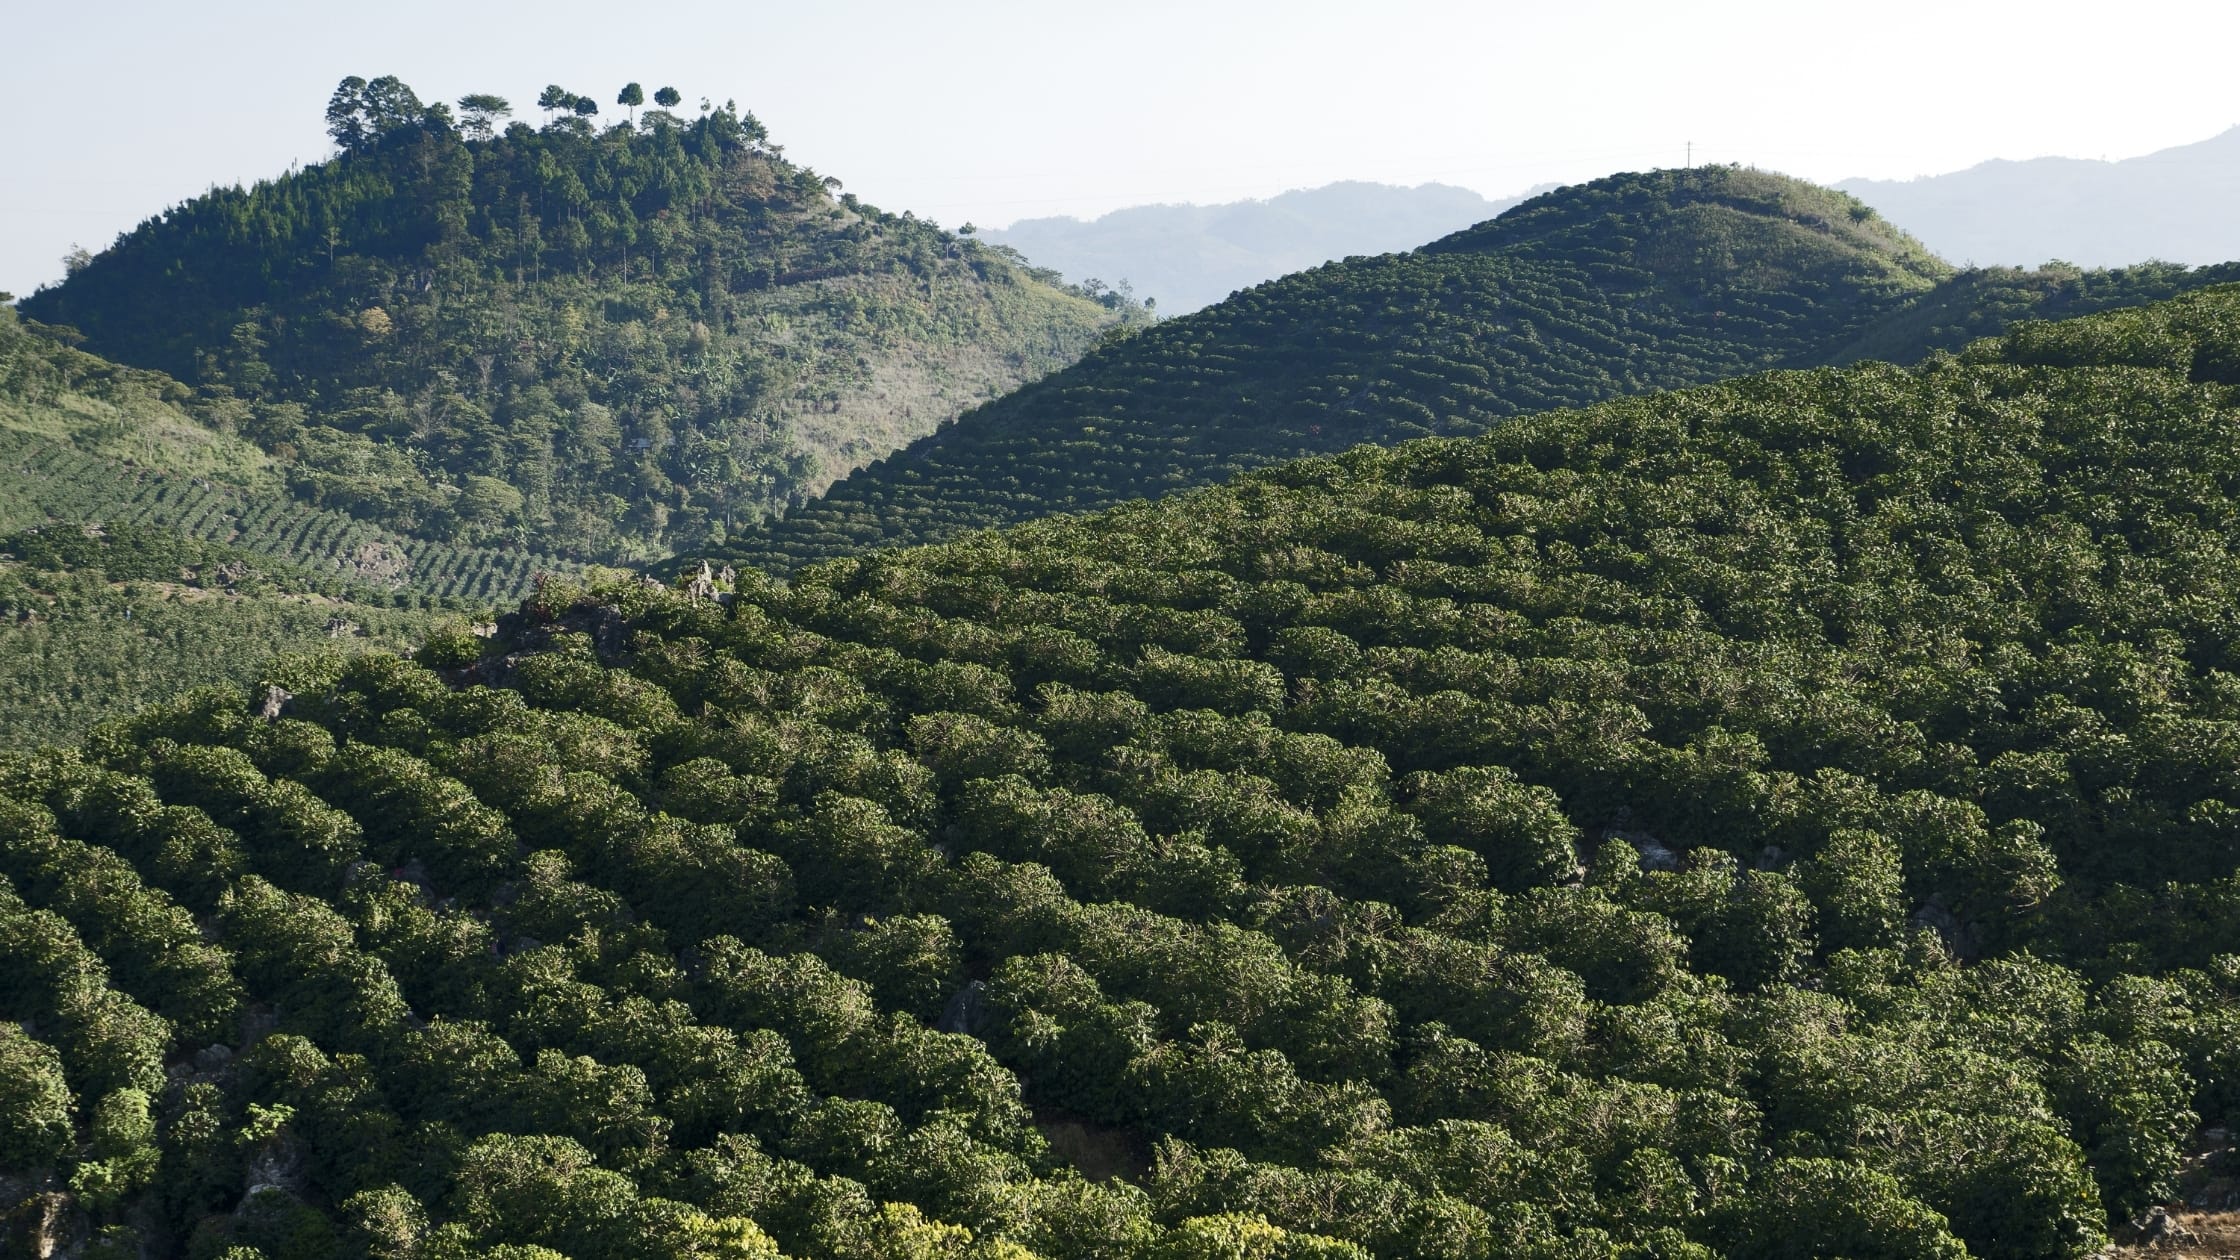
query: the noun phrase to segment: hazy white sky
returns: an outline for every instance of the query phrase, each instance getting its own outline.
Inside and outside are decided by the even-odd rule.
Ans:
[[[1093,214],[1144,201],[1229,201],[1347,178],[1463,184],[1492,196],[1621,170],[1679,164],[1691,139],[1697,161],[1743,161],[1825,181],[1938,173],[1994,157],[2123,157],[2208,137],[2240,120],[2231,54],[2240,44],[2240,4],[2227,0],[1890,0],[1842,5],[1803,0],[1500,0],[1135,0],[1131,3],[883,0],[673,0],[669,3],[264,0],[24,0],[10,7],[0,106],[13,121],[0,134],[0,288],[22,293],[60,276],[60,257],[75,242],[97,250],[140,219],[213,184],[253,179],[328,155],[321,111],[338,78],[396,73],[428,100],[487,90],[511,97],[522,116],[547,81],[609,101],[629,79],[739,103],[760,115],[789,153],[885,208],[994,227],[1036,214]]]

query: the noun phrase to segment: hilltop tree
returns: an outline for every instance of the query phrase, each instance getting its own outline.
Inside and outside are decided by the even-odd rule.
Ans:
[[[572,110],[577,98],[575,94],[557,84],[549,84],[540,94],[537,101],[538,107],[546,111],[548,123],[554,112]]]
[[[599,111],[599,106],[595,99],[588,96],[579,96],[574,99],[572,106],[574,112],[578,117],[588,118],[596,115]]]
[[[471,94],[460,98],[458,103],[463,131],[469,139],[489,139],[494,133],[498,122],[511,116],[510,104],[506,98],[491,94]]]
[[[367,122],[377,137],[385,137],[396,132],[412,128],[421,122],[425,114],[422,104],[413,90],[394,75],[386,75],[366,83],[363,93],[364,110]]]
[[[360,76],[348,76],[341,80],[331,97],[325,113],[328,133],[337,146],[345,151],[355,151],[365,147],[369,140],[365,116],[364,93],[368,82]]]
[[[681,92],[672,86],[665,86],[657,90],[654,97],[656,104],[664,108],[673,108],[682,102]]]
[[[644,104],[645,96],[641,85],[636,82],[629,82],[621,91],[617,98],[617,103],[631,109],[631,123],[635,123],[635,109]]]
[[[424,106],[412,89],[395,76],[387,75],[370,81],[354,75],[342,79],[331,96],[325,113],[329,135],[344,152],[358,152],[374,147],[393,134],[416,130],[447,131],[450,121],[448,108],[439,103],[433,107]]]

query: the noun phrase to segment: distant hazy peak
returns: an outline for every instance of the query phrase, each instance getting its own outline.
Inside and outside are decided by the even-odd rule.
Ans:
[[[1163,313],[1188,313],[1266,280],[1343,257],[1403,251],[1494,216],[1518,200],[1491,201],[1468,189],[1435,183],[1406,187],[1363,181],[1345,181],[1265,198],[1210,205],[1162,204],[1126,207],[1086,220],[1068,215],[1028,219],[982,234],[985,240],[1017,249],[1036,265],[1055,269],[1072,281],[1128,282],[1137,295],[1155,298]]]
[[[1406,201],[1418,204],[1450,204],[1479,214],[1515,201],[1494,202],[1467,188],[1434,182],[1410,186],[1346,179],[1312,188],[1293,189],[1264,198],[1250,198],[1221,203],[1163,202],[1125,206],[1087,218],[1075,215],[1052,215],[1017,220],[1008,227],[984,232],[988,236],[1046,228],[1103,226],[1146,218],[1215,218],[1248,214],[1265,209],[1297,210],[1317,207],[1334,208],[1351,201],[1369,208],[1388,208]]]
[[[1832,186],[1850,192],[1920,187],[1959,180],[1964,177],[1999,172],[2068,170],[2082,172],[2110,172],[2189,168],[2202,161],[2240,161],[2240,123],[2209,138],[2132,157],[2116,159],[2047,155],[2024,159],[1991,158],[1959,171],[1901,179],[1854,178],[1841,181]]]
[[[2063,157],[1986,161],[1961,171],[1906,180],[1849,179],[1836,186],[1862,199],[1951,259],[1983,265],[2030,265],[2056,257],[2085,266],[2121,266],[2153,259],[2199,265],[2240,259],[2240,219],[2230,209],[2240,193],[2240,126],[2202,141],[2121,160]]]

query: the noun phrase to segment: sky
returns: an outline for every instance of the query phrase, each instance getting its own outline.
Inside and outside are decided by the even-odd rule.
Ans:
[[[396,74],[428,100],[495,91],[534,121],[533,99],[547,82],[609,102],[632,79],[750,108],[794,157],[885,209],[992,227],[1047,214],[1087,216],[1146,202],[1225,202],[1345,179],[1461,184],[1492,197],[1632,169],[1696,162],[1742,162],[1822,181],[1938,174],[1996,157],[2127,157],[2206,138],[2240,122],[2229,52],[2240,43],[2240,5],[2224,0],[1938,0],[1839,5],[1796,0],[1448,0],[1136,0],[1122,4],[1048,0],[672,0],[658,7],[572,0],[335,4],[328,0],[87,0],[11,6],[0,67],[0,167],[0,289],[21,294],[57,279],[74,244],[97,251],[142,219],[217,184],[247,182],[330,156],[323,105],[343,76]]]

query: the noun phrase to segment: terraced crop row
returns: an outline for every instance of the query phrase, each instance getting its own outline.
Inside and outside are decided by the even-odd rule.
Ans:
[[[5,524],[15,528],[50,521],[88,524],[114,522],[170,529],[190,537],[225,542],[355,585],[467,601],[509,601],[527,593],[539,571],[567,572],[580,566],[534,553],[451,546],[398,536],[339,512],[316,509],[215,482],[125,466],[19,435],[0,434],[0,500],[7,504]]]

